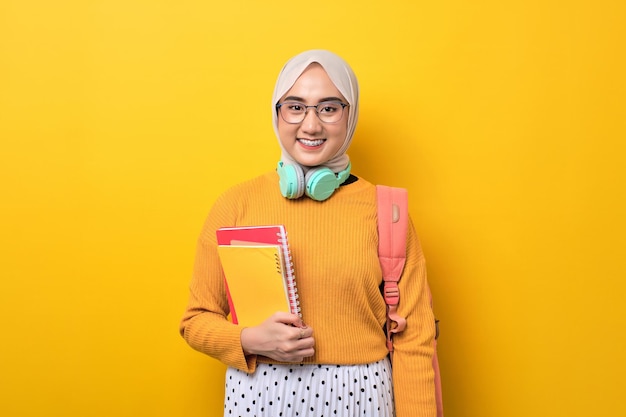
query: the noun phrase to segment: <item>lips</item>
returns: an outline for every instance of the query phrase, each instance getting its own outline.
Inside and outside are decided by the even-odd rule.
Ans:
[[[300,138],[299,140],[298,138],[298,142],[307,147],[317,147],[322,145],[325,141],[325,139],[308,139]]]

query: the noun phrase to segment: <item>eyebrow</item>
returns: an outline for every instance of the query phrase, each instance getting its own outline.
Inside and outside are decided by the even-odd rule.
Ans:
[[[283,101],[294,101],[303,102],[307,101],[304,98],[295,96],[287,96],[289,97],[285,97]],[[319,100],[318,103],[330,101],[333,101],[344,102],[344,100],[338,97],[327,97]]]

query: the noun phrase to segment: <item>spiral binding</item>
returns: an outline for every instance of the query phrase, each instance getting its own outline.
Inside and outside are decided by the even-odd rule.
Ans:
[[[293,260],[287,239],[287,233],[285,230],[284,235],[278,235],[278,241],[281,245],[282,251],[283,251],[284,265],[286,269],[287,285],[288,298],[290,307],[292,313],[297,314],[301,319],[302,317],[301,310],[295,277]]]
[[[275,256],[275,261],[276,271],[279,275],[283,275],[282,274],[281,257],[280,256],[277,252],[274,256]]]

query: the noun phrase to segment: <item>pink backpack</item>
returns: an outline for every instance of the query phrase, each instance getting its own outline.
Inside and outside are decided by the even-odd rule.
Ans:
[[[392,338],[394,334],[403,331],[406,326],[406,319],[397,313],[397,309],[400,299],[398,284],[402,274],[406,259],[406,239],[408,224],[408,194],[406,189],[377,185],[377,191],[378,209],[379,257],[384,280],[383,293],[387,307],[387,345],[392,359],[393,351],[393,345]],[[437,352],[438,322],[436,319],[436,335],[434,341],[433,367],[435,376],[435,390],[437,406],[437,417],[443,417],[443,410],[441,380]],[[430,299],[432,307],[432,296],[428,288]]]

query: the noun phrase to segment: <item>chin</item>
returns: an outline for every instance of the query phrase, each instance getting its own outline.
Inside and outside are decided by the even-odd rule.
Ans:
[[[329,160],[327,159],[323,159],[319,158],[313,159],[309,158],[303,159],[305,158],[293,158],[301,165],[307,167],[315,167],[323,164]]]

